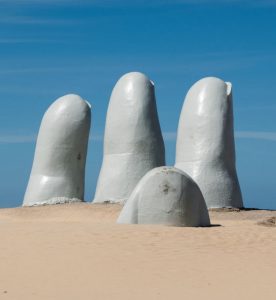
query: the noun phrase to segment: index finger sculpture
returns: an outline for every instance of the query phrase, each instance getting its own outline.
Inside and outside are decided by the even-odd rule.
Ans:
[[[155,99],[154,84],[143,73],[133,72],[125,75],[119,79],[112,92],[107,113],[104,141],[104,153],[102,165],[97,185],[94,203],[115,202],[125,202],[140,179],[151,169],[165,164],[165,155],[164,144],[159,123]]]
[[[33,164],[31,173],[24,199],[23,205],[28,206],[46,204],[52,204],[77,201],[82,201],[84,196],[84,181],[86,157],[91,118],[91,108],[90,104],[77,95],[70,94],[57,99],[49,108],[46,112],[42,120],[38,136]]]
[[[176,159],[175,166],[190,175],[200,187],[208,207],[210,208],[233,207],[239,208],[243,207],[243,203],[235,165],[235,152],[233,122],[232,91],[232,85],[214,77],[209,77],[198,81],[192,86],[188,92],[183,105],[178,127],[176,151]]]

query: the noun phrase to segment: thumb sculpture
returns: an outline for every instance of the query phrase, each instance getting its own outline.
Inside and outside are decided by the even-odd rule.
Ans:
[[[210,221],[208,212],[205,201],[199,188],[195,182],[186,174],[180,170],[173,167],[159,167],[150,171],[141,179],[123,208],[119,217],[116,223],[133,224],[159,224],[177,226],[197,227],[200,226],[210,226]]]
[[[58,99],[52,104],[46,112],[42,120],[38,136],[37,141],[33,165],[23,204],[25,206],[63,203],[67,202],[82,201],[84,196],[84,184],[85,168],[87,149],[91,118],[91,108],[90,104],[77,95],[69,94]]]
[[[179,122],[178,129],[176,149],[176,159],[175,166],[190,175],[200,187],[208,207],[213,208],[232,207],[239,208],[243,207],[243,202],[235,165],[235,150],[233,126],[232,87],[230,82],[225,82],[220,79],[213,77],[209,77],[196,82],[190,89],[187,94],[182,110]]]
[[[95,196],[94,203],[102,203],[106,202],[115,203],[124,203],[128,198],[139,180],[151,169],[165,164],[165,155],[164,144],[160,128],[155,99],[154,84],[144,74],[136,72],[132,72],[121,77],[113,89],[109,104],[106,121],[104,140],[104,152],[102,165],[97,185]]]

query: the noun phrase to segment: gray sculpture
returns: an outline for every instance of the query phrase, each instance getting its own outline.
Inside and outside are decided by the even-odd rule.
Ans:
[[[118,202],[122,203],[126,201],[139,180],[151,169],[165,164],[165,155],[164,144],[160,128],[155,99],[154,84],[143,73],[133,72],[125,75],[119,79],[112,92],[107,114],[104,141],[104,153],[102,165],[97,185],[94,203],[98,203],[109,202],[114,203]]]
[[[148,172],[139,182],[123,208],[117,222],[127,224],[160,224],[178,226],[187,226],[191,227],[200,226],[210,226],[210,221],[208,211],[202,194],[196,183],[186,174],[180,170],[173,167],[159,167]]]
[[[192,86],[187,94],[182,110],[179,122],[176,149],[176,159],[175,166],[190,175],[200,187],[208,207],[210,208],[233,207],[239,208],[243,207],[242,198],[235,165],[235,151],[233,127],[232,88],[231,83],[226,83],[218,78],[208,77],[197,82]]]
[[[82,201],[84,196],[84,186],[85,166],[88,140],[91,118],[91,107],[89,103],[83,100],[77,95],[70,94],[57,99],[49,108],[46,112],[42,120],[38,136],[32,169],[23,204],[25,206],[62,203],[77,201]]]

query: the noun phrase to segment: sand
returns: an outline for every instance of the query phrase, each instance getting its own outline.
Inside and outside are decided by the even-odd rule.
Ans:
[[[276,211],[210,211],[212,223],[218,225],[210,228],[180,228],[155,225],[116,225],[115,221],[120,211],[120,205],[93,205],[84,203],[25,208],[0,209],[0,299],[14,299],[18,300],[43,299],[75,300],[80,299],[129,299],[187,299],[191,300],[202,299],[275,299],[276,295],[276,228],[272,218],[276,216]]]

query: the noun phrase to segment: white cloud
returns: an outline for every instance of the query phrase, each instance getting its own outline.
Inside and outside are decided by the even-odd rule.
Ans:
[[[238,4],[247,4],[264,6],[269,5],[276,5],[276,0],[156,0],[151,2],[144,0],[134,0],[130,1],[126,0],[0,0],[0,4],[15,5],[34,5],[38,6],[45,5],[62,5],[66,6],[71,5],[75,5],[77,6],[85,4],[90,5],[108,6],[113,7],[117,5],[131,6],[136,5],[134,6],[142,5],[153,6],[166,5],[183,4],[183,5],[187,4],[191,5],[214,4],[229,4],[229,5],[237,3]]]
[[[235,138],[238,139],[254,139],[272,141],[276,141],[276,132],[272,132],[254,131],[235,131]],[[165,141],[172,141],[176,140],[177,134],[176,132],[163,132],[163,137]]]
[[[103,141],[103,135],[93,135],[93,133],[92,133],[89,138],[90,141]]]
[[[7,24],[29,25],[71,25],[73,24],[82,23],[82,19],[78,19],[76,18],[72,19],[52,18],[40,18],[32,16],[21,16],[17,15],[15,16],[1,16],[0,21],[0,23]]]
[[[276,132],[270,132],[252,131],[236,131],[235,134],[235,138],[244,139],[255,139],[272,141],[276,141]]]
[[[235,131],[235,138],[240,139],[254,139],[272,141],[276,141],[276,132],[251,131]],[[0,134],[0,144],[13,144],[28,143],[32,143],[36,141],[37,136],[34,134],[25,134],[20,135],[20,134],[16,135],[12,134]],[[177,133],[175,132],[163,132],[163,137],[165,141],[176,141]],[[95,135],[91,134],[89,140],[92,141],[103,141],[103,135],[99,134]]]
[[[30,68],[12,69],[0,69],[0,73],[1,75],[4,74],[4,75],[11,74],[17,74],[36,73],[45,73],[64,72],[70,72],[71,68],[67,67],[54,68],[46,68],[40,67],[42,68]],[[78,71],[77,69],[76,71]]]
[[[28,143],[32,143],[36,141],[36,135],[31,135],[33,134],[27,135],[1,135],[0,133],[0,144],[13,144]]]
[[[82,2],[89,2],[89,0],[54,0],[0,0],[0,3],[7,4],[35,4],[39,5],[41,4],[45,4],[50,3],[48,4],[61,3],[65,3],[63,4],[70,3],[77,3],[75,4]]]
[[[36,142],[37,136],[36,134],[1,134],[0,132],[0,144],[15,144],[32,143]],[[103,139],[103,135],[95,135],[91,134],[89,138],[90,141],[102,141]]]
[[[175,141],[176,139],[177,133],[175,132],[163,132],[162,135],[163,135],[163,139],[166,141]]]
[[[35,38],[0,38],[0,44],[22,44],[45,43],[61,43],[64,41],[62,40],[47,39]]]
[[[54,6],[61,5],[72,5],[89,4],[106,3],[104,2],[110,3],[113,1],[111,0],[107,1],[103,0],[104,1],[98,0],[0,0],[0,4],[5,4],[10,6],[15,5],[31,5],[35,6],[48,5],[56,5]],[[120,0],[119,0],[119,2],[123,2]]]

